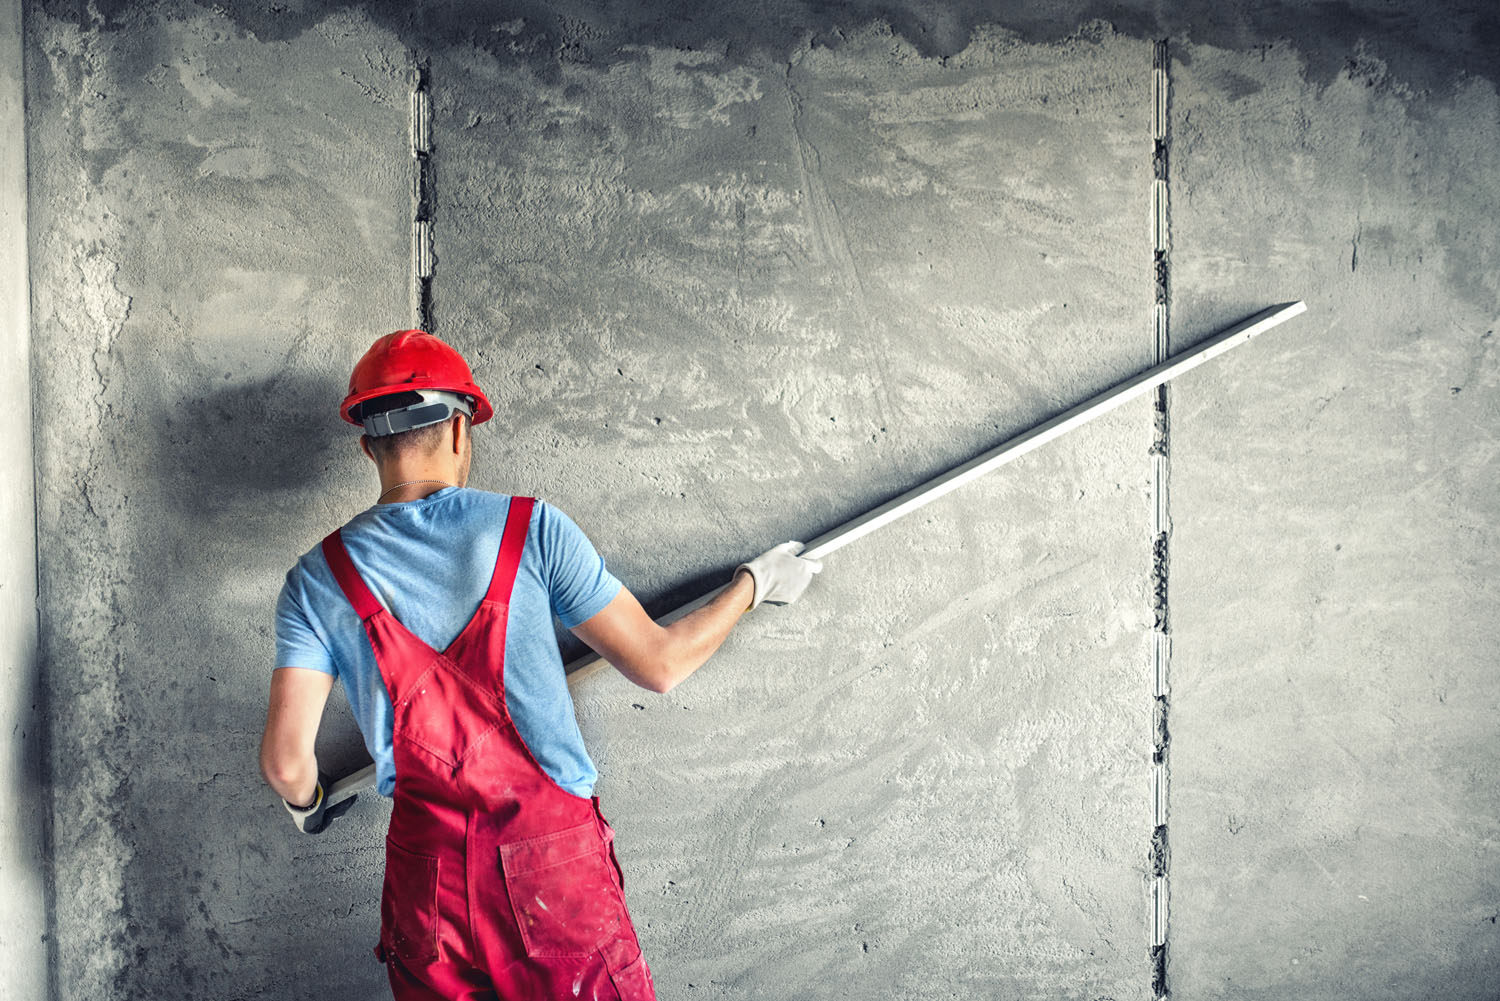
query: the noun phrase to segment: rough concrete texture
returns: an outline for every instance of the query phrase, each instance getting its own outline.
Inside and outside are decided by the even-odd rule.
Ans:
[[[467,352],[503,416],[477,436],[474,485],[543,496],[573,514],[648,608],[669,609],[775,541],[814,535],[1151,362],[1151,38],[1183,34],[1173,109],[1173,329],[1184,344],[1270,302],[1306,296],[1315,313],[1192,375],[1173,394],[1171,625],[1174,633],[1171,987],[1181,997],[1469,995],[1495,970],[1492,747],[1482,744],[1492,601],[1494,362],[1473,345],[1494,323],[1494,288],[1473,270],[1495,249],[1480,151],[1494,148],[1493,15],[1473,6],[1423,20],[1384,3],[1319,12],[1275,3],[1173,10],[1046,5],[747,5],[693,14],[642,5],[93,3],[28,7],[27,48],[43,643],[50,678],[56,914],[53,963],[59,997],[382,997],[385,973],[373,960],[385,806],[365,802],[320,840],[298,836],[255,773],[276,588],[294,557],[373,498],[373,479],[333,409],[351,362],[376,334],[410,323],[408,93],[418,57],[432,68],[436,331]],[[577,696],[641,934],[662,998],[1150,998],[1147,893],[1151,837],[1152,411],[1143,400],[837,554],[803,603],[751,616],[707,668],[665,697],[607,675]],[[361,763],[348,710],[333,706],[319,754],[334,773]],[[1397,165],[1392,148],[1443,149],[1442,179]],[[1421,682],[1395,654],[1419,650],[1445,683]],[[1354,271],[1335,252],[1351,237],[1362,248]],[[1415,711],[1440,686],[1449,702]]]
[[[1183,998],[1494,998],[1500,995],[1500,788],[1494,783],[1499,589],[1500,355],[1494,343],[1500,303],[1495,251],[1500,240],[1500,105],[1492,81],[1469,78],[1438,94],[1419,94],[1380,59],[1359,51],[1333,80],[1309,82],[1296,47],[1279,45],[1251,54],[1185,46],[1173,64],[1173,323],[1202,330],[1291,291],[1308,300],[1309,316],[1173,389],[1171,603],[1175,640],[1171,725],[1172,989]]]
[[[376,917],[368,902],[382,862],[377,817],[319,841],[290,836],[278,803],[259,783],[255,762],[271,659],[271,608],[288,560],[365,503],[363,459],[326,408],[340,394],[356,344],[407,319],[409,158],[401,145],[407,114],[407,56],[400,43],[354,14],[337,13],[295,40],[266,46],[208,12],[156,6],[120,31],[96,31],[34,11],[30,23],[34,318],[38,350],[38,467],[45,652],[52,685],[56,978],[65,998],[309,996],[332,970],[359,996],[377,996],[384,977],[367,952]]]
[[[45,825],[47,800],[44,768],[46,700],[39,671],[36,587],[36,546],[31,438],[30,331],[27,288],[25,143],[12,141],[0,144],[0,394],[15,426],[0,460],[0,476],[6,485],[0,492],[0,969],[6,970],[0,996],[45,997],[47,992]],[[0,134],[15,137],[25,135],[24,89],[21,69],[23,48],[20,2],[0,2]]]
[[[506,422],[481,441],[477,480],[488,487],[536,492],[572,510],[629,585],[663,608],[724,578],[736,561],[786,537],[809,538],[1149,362],[1150,259],[1139,204],[1148,182],[1148,46],[1100,32],[1059,45],[1023,46],[1001,32],[977,33],[967,49],[940,63],[874,24],[841,44],[731,60],[721,51],[636,47],[606,66],[567,64],[549,81],[514,60],[458,45],[434,54],[438,328],[473,351]],[[615,676],[583,694],[579,715],[604,777],[598,791],[619,832],[628,890],[663,997],[802,998],[842,985],[854,996],[1145,997],[1141,877],[1149,826],[1144,638],[1150,543],[1142,527],[1149,411],[1137,407],[834,558],[809,601],[748,620],[710,667],[664,698],[646,695]]]

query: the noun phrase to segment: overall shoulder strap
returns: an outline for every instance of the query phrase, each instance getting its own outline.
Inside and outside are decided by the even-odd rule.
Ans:
[[[336,529],[322,541],[322,551],[336,581],[361,620],[366,620],[378,612],[383,611],[383,607],[370,590],[353,564],[342,541],[341,530]]]
[[[484,602],[508,604],[528,535],[535,499],[528,497],[512,497],[494,572]]]

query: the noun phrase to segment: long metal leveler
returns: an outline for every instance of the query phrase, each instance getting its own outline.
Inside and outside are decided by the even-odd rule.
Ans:
[[[1053,440],[1278,325],[1306,311],[1306,303],[1299,301],[1271,306],[1194,346],[932,479],[827,532],[808,543],[801,556],[818,560],[918,509],[944,495]],[[325,795],[329,806],[335,805],[375,786],[375,767],[373,763],[334,782]],[[595,653],[578,658],[566,666],[569,688],[575,688],[609,665]],[[659,623],[668,624],[709,602],[726,584],[660,617]]]

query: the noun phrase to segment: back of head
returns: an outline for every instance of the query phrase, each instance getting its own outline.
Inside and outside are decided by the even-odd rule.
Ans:
[[[459,352],[435,336],[415,329],[394,332],[377,339],[355,365],[349,380],[348,394],[340,408],[344,420],[363,427],[374,454],[382,459],[430,452],[438,447],[447,423],[458,412],[474,425],[490,419],[494,411]]]
[[[455,413],[462,414],[465,420],[472,422],[472,407],[454,394],[444,394],[452,400],[433,400],[433,391],[408,391],[374,398],[355,405],[351,413],[364,427],[371,451],[381,461],[430,455],[440,448],[447,432],[449,421]]]

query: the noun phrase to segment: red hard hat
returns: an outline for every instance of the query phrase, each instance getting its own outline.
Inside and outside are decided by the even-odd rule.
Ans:
[[[360,425],[351,415],[351,409],[365,401],[390,394],[425,389],[444,390],[473,397],[476,403],[472,424],[484,423],[494,414],[490,403],[474,381],[468,365],[456,350],[435,336],[420,330],[397,331],[377,339],[355,366],[350,377],[348,393],[340,408],[342,418],[351,424]]]

